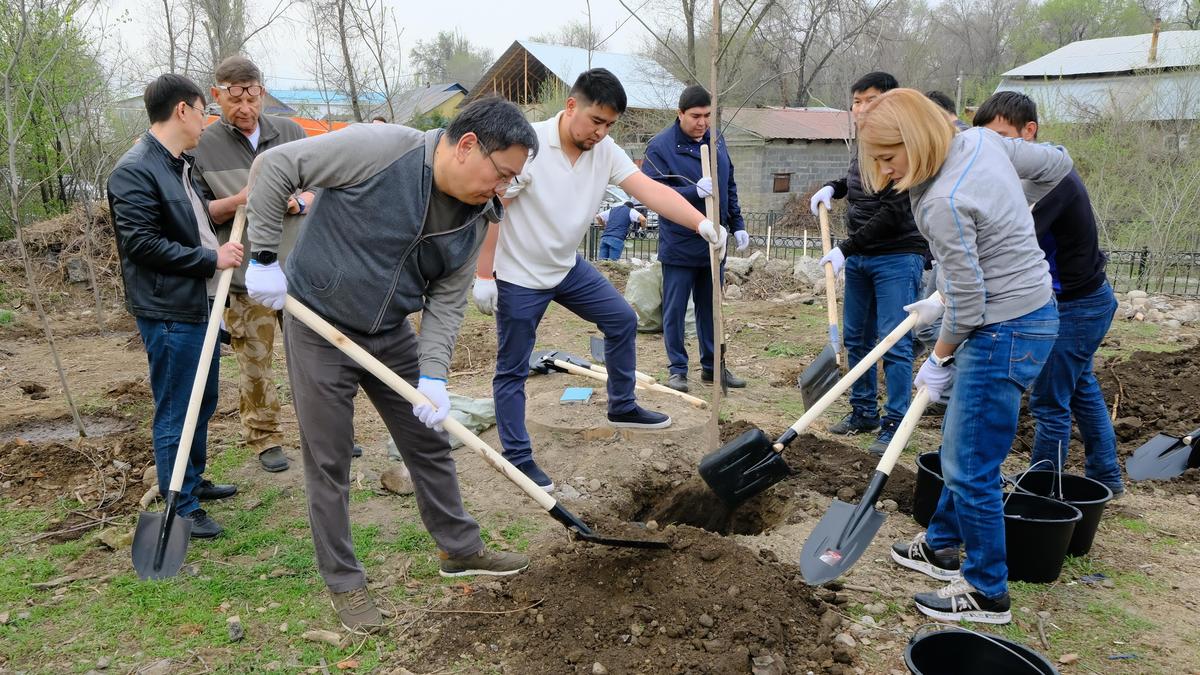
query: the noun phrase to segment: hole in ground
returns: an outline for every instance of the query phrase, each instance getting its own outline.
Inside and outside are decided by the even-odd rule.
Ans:
[[[758,535],[781,522],[793,511],[789,504],[792,492],[769,490],[732,509],[710,490],[701,477],[697,476],[674,487],[648,486],[635,492],[631,520],[637,522],[656,521],[661,527],[669,524],[688,525],[723,535],[736,534]]]

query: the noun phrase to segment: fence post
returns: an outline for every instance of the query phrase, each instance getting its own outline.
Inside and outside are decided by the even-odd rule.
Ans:
[[[1138,272],[1138,282],[1136,288],[1138,290],[1149,291],[1146,287],[1146,280],[1149,254],[1150,252],[1148,247],[1143,247],[1139,255]]]

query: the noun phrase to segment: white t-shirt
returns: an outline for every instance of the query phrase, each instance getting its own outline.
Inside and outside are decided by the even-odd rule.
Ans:
[[[256,125],[255,130],[250,134],[246,136],[250,144],[256,152],[258,146],[261,134],[261,125]]]
[[[527,288],[543,290],[556,287],[575,265],[576,252],[593,221],[609,184],[618,184],[639,170],[628,156],[609,136],[581,155],[573,167],[563,151],[558,128],[561,112],[555,117],[532,125],[539,139],[539,154],[527,164],[505,196],[516,199],[507,208],[500,230],[495,261],[495,271],[498,279]]]

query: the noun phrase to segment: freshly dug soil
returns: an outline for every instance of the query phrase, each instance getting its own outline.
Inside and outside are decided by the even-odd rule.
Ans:
[[[477,583],[472,592],[446,609],[469,613],[430,615],[412,633],[431,637],[419,654],[423,665],[447,668],[465,659],[473,671],[531,674],[590,673],[598,662],[608,673],[750,673],[752,658],[770,656],[784,666],[779,672],[852,673],[853,654],[832,639],[841,620],[802,582],[794,566],[776,563],[769,552],[757,554],[724,538],[690,527],[668,528],[662,533],[673,542],[670,551],[643,551],[562,542],[536,555],[529,570],[508,580]]]

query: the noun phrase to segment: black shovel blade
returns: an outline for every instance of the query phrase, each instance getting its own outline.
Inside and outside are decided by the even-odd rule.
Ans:
[[[594,531],[577,516],[558,503],[547,512],[553,517],[568,528],[579,539],[606,546],[648,549],[664,549],[669,547],[669,542],[654,539],[642,540],[615,538],[602,536]]]
[[[761,429],[751,429],[704,457],[699,465],[699,473],[710,488],[728,505],[735,506],[765,490],[790,475],[791,471],[782,455],[774,450],[772,442]]]
[[[593,362],[603,365],[605,364],[605,344],[604,339],[594,336],[590,336],[590,352]]]
[[[837,361],[837,355],[831,344],[827,344],[818,356],[803,372],[800,377],[799,383],[805,408],[809,409],[827,393],[831,390],[841,377]]]
[[[871,507],[863,515],[856,516],[856,506],[835,499],[804,544],[799,561],[802,575],[806,583],[814,586],[832,581],[849,569],[861,556],[875,536],[885,519],[885,515]]]
[[[192,524],[190,519],[176,516],[173,503],[165,512],[141,512],[138,521],[132,545],[132,559],[135,570],[141,580],[155,580],[176,576],[181,568],[187,554]]]
[[[534,375],[538,374],[543,375],[561,370],[553,364],[559,353],[555,350],[548,351],[536,351],[531,354],[529,361],[530,374]]]
[[[1166,480],[1182,475],[1187,468],[1192,450],[1181,438],[1160,433],[1138,448],[1127,460],[1126,467],[1129,478],[1134,481],[1149,480]]]

